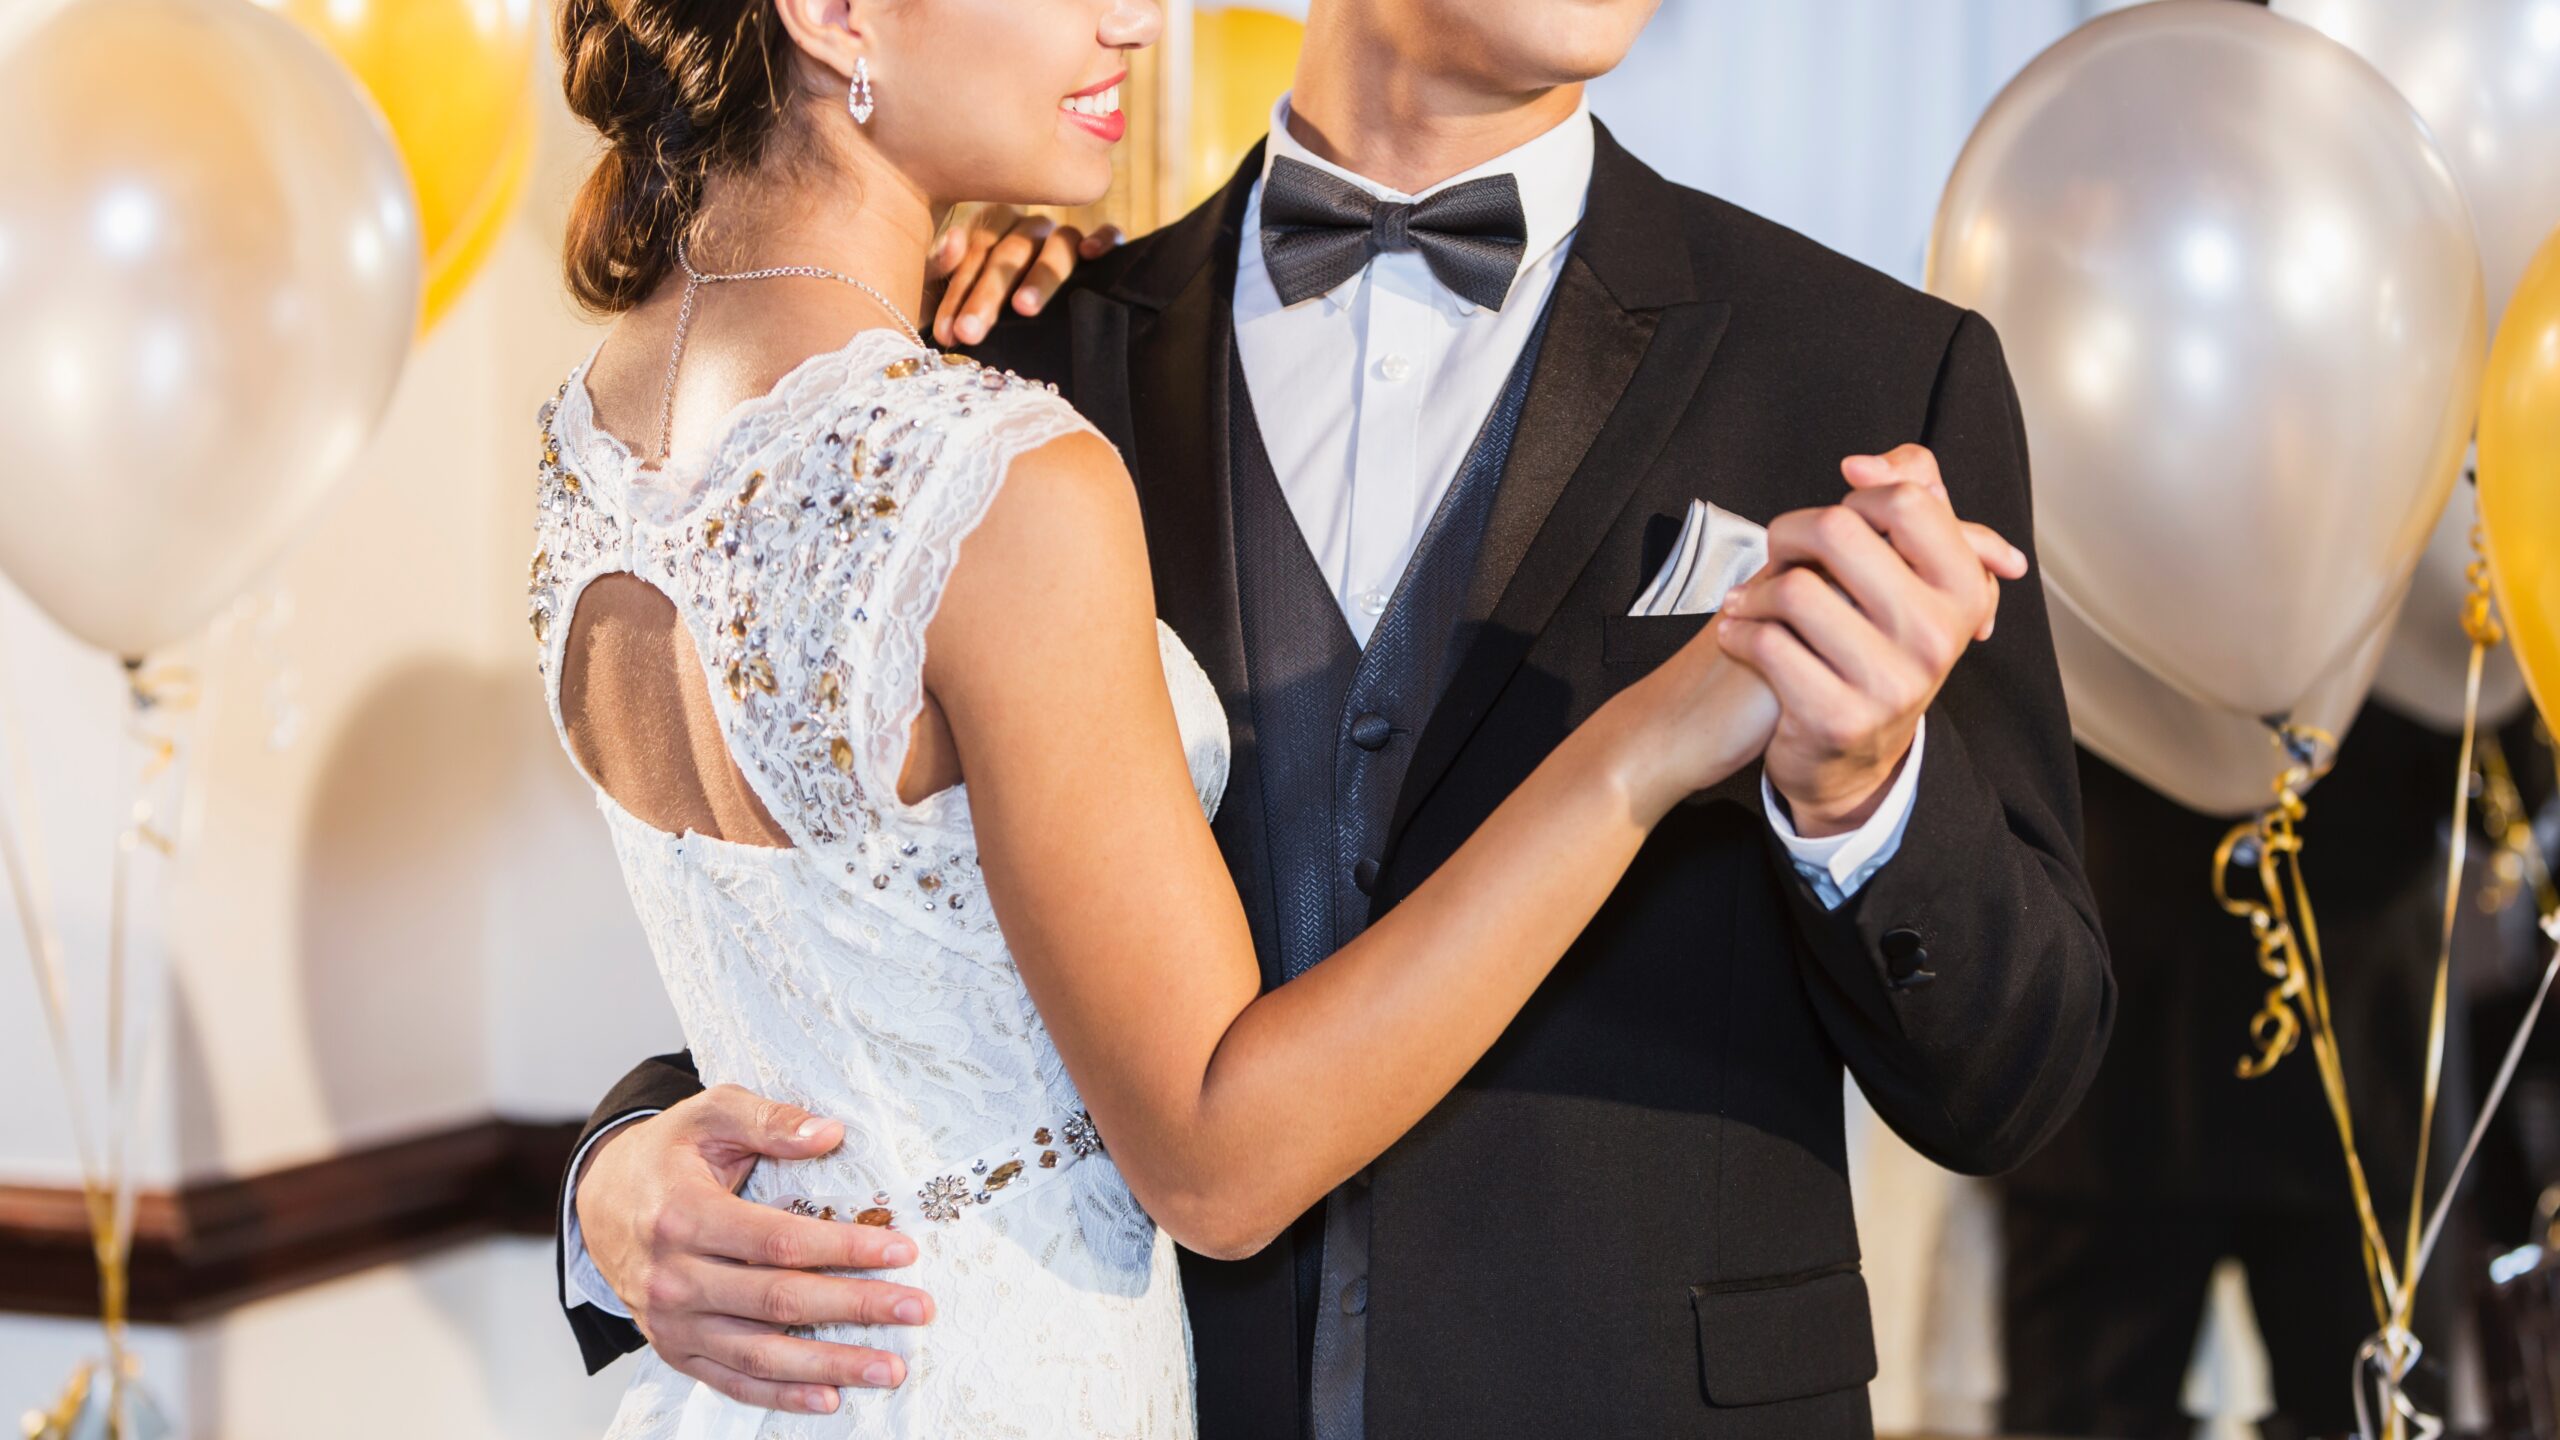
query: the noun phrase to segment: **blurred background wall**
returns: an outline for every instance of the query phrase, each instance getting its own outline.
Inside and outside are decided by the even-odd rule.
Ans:
[[[634,1057],[680,1044],[589,797],[550,736],[522,618],[536,408],[599,333],[567,303],[556,273],[560,226],[590,146],[560,103],[545,60],[540,143],[527,199],[480,280],[424,343],[368,456],[306,539],[192,655],[208,693],[190,725],[179,858],[140,871],[136,1007],[167,1016],[137,1129],[136,1172],[146,1191],[253,1176],[493,1123],[534,1135],[579,1116]],[[1717,192],[1916,284],[1932,207],[1965,134],[2000,84],[2092,7],[2081,0],[1667,0],[1630,62],[1593,89],[1594,110],[1633,151],[1677,180]],[[145,1333],[140,1346],[161,1393],[200,1436],[557,1436],[600,1431],[622,1376],[585,1380],[552,1299],[548,1239],[493,1233]],[[1855,1163],[1885,1370],[1873,1393],[1885,1428],[1979,1429],[1999,1386],[1990,1343],[1990,1227],[1978,1201],[1869,1124]],[[122,677],[0,587],[0,699],[33,761],[32,807],[72,955],[77,1012],[95,1019],[107,856],[118,818]],[[0,965],[0,1189],[60,1189],[76,1180],[51,1054],[23,962]],[[70,1319],[0,1315],[0,1415],[48,1400],[94,1333]],[[2199,1400],[2243,1416],[2251,1404],[2245,1336],[2216,1347]],[[517,1175],[519,1223],[537,1223],[548,1174]]]

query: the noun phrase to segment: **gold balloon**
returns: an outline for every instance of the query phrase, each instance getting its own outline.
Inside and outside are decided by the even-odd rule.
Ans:
[[[1188,209],[1224,186],[1247,151],[1268,132],[1272,107],[1291,84],[1304,36],[1304,25],[1291,17],[1256,8],[1233,5],[1198,10],[1193,19],[1192,99],[1181,208]]]
[[[415,185],[426,256],[423,324],[433,325],[471,280],[505,226],[529,167],[535,131],[530,85],[537,44],[532,0],[260,0],[316,37],[371,94],[385,116]]]
[[[2516,657],[2545,719],[2560,725],[2560,233],[2553,234],[2528,266],[2502,321],[2489,364],[2481,408],[2478,447],[2479,505],[2498,601]]]
[[[464,292],[505,233],[523,195],[532,169],[539,123],[537,106],[528,94],[517,135],[506,147],[496,184],[473,215],[466,216],[437,257],[430,260],[423,297],[424,311],[422,326],[432,326]]]

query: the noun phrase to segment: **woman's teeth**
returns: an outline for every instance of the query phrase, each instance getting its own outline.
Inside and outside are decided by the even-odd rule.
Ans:
[[[1121,108],[1121,87],[1115,85],[1106,90],[1092,95],[1067,97],[1060,107],[1072,113],[1100,118],[1115,113]]]

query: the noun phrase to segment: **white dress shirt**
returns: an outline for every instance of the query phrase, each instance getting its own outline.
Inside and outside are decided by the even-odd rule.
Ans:
[[[1286,96],[1275,106],[1263,173],[1282,157],[1305,163],[1388,201],[1413,203],[1458,183],[1508,173],[1517,181],[1528,234],[1519,277],[1499,311],[1480,308],[1442,287],[1419,252],[1387,252],[1332,292],[1284,307],[1263,258],[1259,183],[1245,211],[1233,304],[1236,342],[1269,459],[1300,528],[1355,638],[1364,646],[1553,294],[1585,208],[1597,138],[1587,108],[1505,154],[1410,195],[1323,160],[1290,134]],[[1843,835],[1810,840],[1799,837],[1764,775],[1764,810],[1800,872],[1826,906],[1836,908],[1894,855],[1907,824],[1925,739],[1925,721],[1885,798],[1867,824]]]
[[[1365,646],[1430,522],[1546,308],[1585,206],[1597,137],[1587,110],[1497,158],[1414,195],[1393,190],[1323,160],[1289,134],[1286,97],[1275,108],[1264,168],[1284,157],[1314,167],[1386,200],[1410,203],[1464,181],[1507,173],[1516,177],[1528,233],[1522,268],[1501,309],[1480,308],[1441,286],[1420,251],[1388,252],[1329,293],[1284,308],[1266,267],[1262,249],[1262,186],[1257,183],[1244,217],[1233,306],[1236,342],[1270,461],[1294,516],[1357,641]]]
[[[1244,218],[1233,307],[1236,341],[1268,455],[1290,508],[1356,639],[1365,646],[1432,518],[1547,307],[1583,215],[1597,140],[1588,109],[1501,156],[1410,196],[1321,159],[1290,135],[1286,96],[1275,108],[1264,168],[1283,155],[1337,176],[1385,200],[1411,203],[1462,181],[1508,172],[1516,177],[1528,233],[1522,268],[1501,309],[1479,308],[1442,287],[1419,252],[1382,253],[1359,275],[1296,306],[1283,306],[1261,255],[1261,185],[1257,183]],[[1826,907],[1839,907],[1894,855],[1907,826],[1925,739],[1925,723],[1883,801],[1865,825],[1844,835],[1807,840],[1798,835],[1764,775],[1763,809],[1802,877]],[[573,1204],[563,1204],[569,1296],[628,1317],[584,1247]]]

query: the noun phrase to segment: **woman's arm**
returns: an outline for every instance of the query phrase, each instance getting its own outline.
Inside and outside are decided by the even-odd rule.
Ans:
[[[988,893],[1033,997],[1134,1194],[1179,1241],[1213,1257],[1249,1254],[1422,1118],[1491,1045],[1614,888],[1653,825],[1673,804],[1741,767],[1765,745],[1777,712],[1767,688],[1706,636],[1601,709],[1547,759],[1435,875],[1352,944],[1292,983],[1262,995],[1248,925],[1188,776],[1158,652],[1148,562],[1134,494],[1115,453],[1082,434],[1025,455],[964,554],[929,633],[926,685],[969,788]]]

